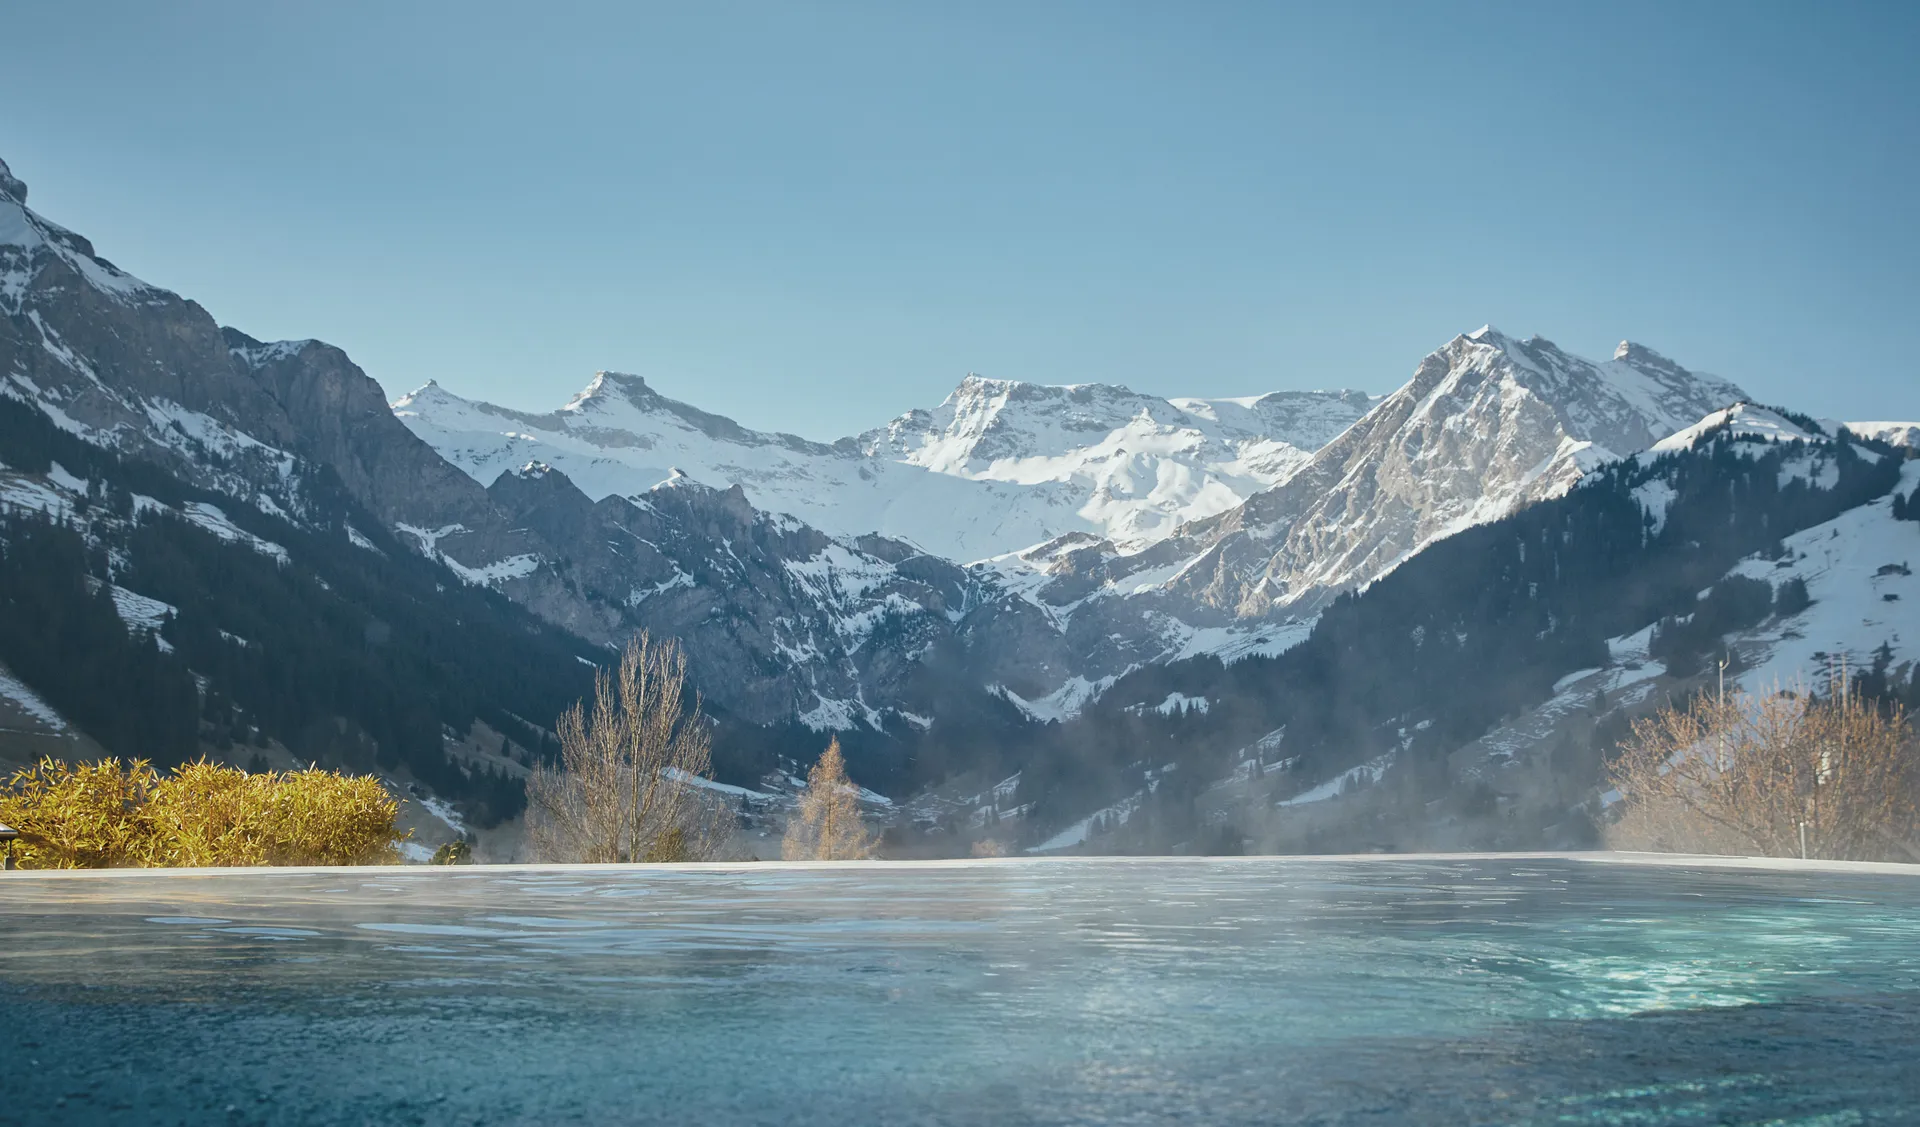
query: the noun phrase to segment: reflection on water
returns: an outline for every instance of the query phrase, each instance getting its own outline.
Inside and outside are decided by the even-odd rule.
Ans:
[[[0,1026],[24,1031],[1,1080],[0,1123],[152,1121],[511,1123],[583,1122],[1378,1123],[1920,1122],[1920,877],[1644,867],[1520,857],[1503,860],[1055,861],[933,867],[401,871],[25,880],[0,883]]]

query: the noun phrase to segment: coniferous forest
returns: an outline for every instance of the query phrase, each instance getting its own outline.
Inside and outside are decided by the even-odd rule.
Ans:
[[[930,653],[922,676],[925,710],[946,720],[929,731],[846,732],[848,769],[867,786],[901,797],[965,771],[998,778],[1017,773],[1031,837],[1134,793],[1154,774],[1145,846],[1164,848],[1175,838],[1217,851],[1236,847],[1231,827],[1203,836],[1190,811],[1197,792],[1261,741],[1260,758],[1288,761],[1275,786],[1326,778],[1393,749],[1398,770],[1435,794],[1447,791],[1446,754],[1544,697],[1566,672],[1607,664],[1606,640],[1652,625],[1650,653],[1681,677],[1712,661],[1725,633],[1806,607],[1805,584],[1721,578],[1742,557],[1777,552],[1782,538],[1889,491],[1898,479],[1900,452],[1878,443],[1751,446],[1711,436],[1694,449],[1631,459],[1600,470],[1571,493],[1437,542],[1362,592],[1343,595],[1327,608],[1307,641],[1282,655],[1224,663],[1209,657],[1135,671],[1072,722],[1036,724],[1003,699],[970,686],[960,663]],[[114,755],[146,757],[162,767],[277,741],[301,761],[350,770],[399,770],[463,804],[480,825],[518,814],[525,801],[520,779],[450,760],[444,746],[479,721],[504,734],[528,761],[553,755],[552,718],[585,693],[604,652],[536,618],[498,593],[470,586],[381,532],[319,468],[302,525],[188,487],[167,472],[71,437],[30,406],[0,398],[0,436],[14,469],[44,473],[54,464],[90,485],[74,512],[0,512],[0,659]],[[785,760],[806,762],[818,739],[809,729],[736,724],[719,712],[712,755],[717,778],[747,784]],[[196,501],[216,504],[243,531],[289,550],[284,561],[179,518],[170,511]],[[172,607],[156,631],[129,630],[114,606],[116,587]],[[1571,791],[1596,783],[1605,748],[1559,757]],[[1783,469],[1812,455],[1830,462],[1836,484],[1824,490]],[[1138,706],[1177,693],[1213,701],[1211,709],[1165,715]],[[1912,692],[1884,670],[1861,671],[1891,696]],[[351,542],[347,526],[369,529],[374,550]],[[1644,485],[1658,481],[1663,505],[1649,506]],[[1916,506],[1894,497],[1902,519]]]
[[[1273,733],[1261,755],[1290,762],[1280,778],[1317,781],[1396,749],[1398,766],[1423,794],[1447,793],[1447,754],[1547,695],[1560,676],[1607,663],[1607,640],[1656,624],[1653,643],[1682,676],[1707,661],[1725,632],[1804,607],[1805,585],[1721,579],[1732,565],[1754,553],[1779,555],[1781,539],[1888,492],[1899,479],[1901,452],[1877,443],[1819,445],[1837,477],[1831,489],[1810,488],[1805,474],[1782,471],[1810,456],[1807,443],[1780,443],[1762,451],[1715,434],[1688,450],[1622,461],[1597,472],[1572,492],[1435,543],[1362,592],[1342,595],[1322,616],[1307,641],[1279,656],[1225,664],[1209,658],[1143,670],[1121,681],[1079,719],[1046,729],[1025,761],[1019,798],[1042,826],[1060,826],[1140,789],[1147,772],[1157,774],[1148,806],[1164,825],[1150,845],[1201,833],[1191,811],[1198,789],[1227,773],[1238,755]],[[1604,748],[1563,758],[1572,791],[1597,784]],[[1136,706],[1176,692],[1213,701],[1211,709],[1164,716]],[[1671,489],[1662,511],[1651,511],[1639,489],[1655,480]]]
[[[86,505],[51,517],[35,510],[0,513],[0,660],[111,753],[170,767],[214,750],[279,741],[300,761],[351,770],[398,769],[467,806],[482,824],[517,813],[525,799],[520,779],[458,767],[445,753],[445,739],[483,721],[535,755],[546,750],[553,718],[587,690],[598,649],[538,620],[496,592],[461,585],[449,572],[378,532],[378,521],[358,519],[377,551],[352,544],[346,529],[357,513],[342,491],[319,484],[310,529],[182,485],[173,475],[69,436],[32,408],[0,397],[0,444],[14,469],[44,473],[54,464],[89,483]],[[289,551],[286,563],[139,501],[141,497],[172,507],[198,501],[218,503],[233,525]],[[113,607],[114,586],[172,606],[157,632],[130,630]]]

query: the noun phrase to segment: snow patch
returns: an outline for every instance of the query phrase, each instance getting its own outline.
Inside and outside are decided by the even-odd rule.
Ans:
[[[1366,763],[1348,770],[1302,793],[1276,803],[1278,807],[1298,806],[1327,800],[1339,796],[1346,787],[1363,780],[1367,783],[1373,783],[1379,780],[1391,764],[1394,754],[1390,752]]]
[[[62,717],[30,688],[4,668],[0,668],[0,697],[9,701],[49,729],[56,732],[65,732],[69,727]]]
[[[520,554],[508,557],[480,567],[470,567],[442,553],[439,560],[464,582],[471,586],[494,586],[512,579],[525,577],[537,571],[540,565],[539,556],[532,554]]]
[[[156,636],[170,617],[178,613],[178,608],[165,602],[142,595],[115,584],[111,589],[111,598],[120,617],[130,630],[155,632]]]
[[[1183,715],[1190,710],[1204,714],[1209,711],[1210,701],[1204,696],[1188,696],[1177,691],[1169,693],[1163,701],[1156,705],[1150,705],[1143,703],[1127,706],[1126,711],[1139,715],[1149,711],[1165,716]]]
[[[242,544],[284,565],[290,562],[290,555],[282,546],[254,535],[236,526],[220,507],[207,502],[189,502],[179,512],[184,518],[225,541]]]
[[[1076,674],[1050,693],[1030,701],[1004,686],[990,686],[989,691],[998,693],[1032,719],[1041,722],[1063,722],[1077,715],[1087,706],[1095,701],[1118,681],[1118,675],[1109,675],[1093,681]]]

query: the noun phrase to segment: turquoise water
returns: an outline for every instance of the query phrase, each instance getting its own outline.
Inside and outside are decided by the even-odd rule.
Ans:
[[[1408,860],[1387,858],[1025,862],[816,868],[370,870],[0,879],[0,1123],[934,1123],[953,1124],[1920,1123],[1920,876],[1628,865],[1545,858]]]

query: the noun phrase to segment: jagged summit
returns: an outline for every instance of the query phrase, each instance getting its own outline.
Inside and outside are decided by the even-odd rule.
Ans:
[[[16,203],[25,204],[28,193],[27,185],[12,174],[11,170],[4,159],[0,159],[0,194],[12,199]]]
[[[1336,593],[1372,582],[1432,542],[1471,526],[1498,519],[1522,505],[1564,492],[1601,463],[1642,450],[1745,396],[1738,386],[1690,372],[1646,350],[1597,364],[1573,355],[1537,335],[1518,342],[1487,326],[1453,339],[1422,360],[1410,380],[1279,484],[1212,518],[1192,524],[1152,549],[1098,562],[1106,582],[1135,593],[1149,591],[1194,606],[1194,615],[1226,614],[1246,623],[1312,615]]]
[[[969,372],[943,401],[943,405],[982,395],[1005,395],[1017,400],[1041,401],[1066,400],[1089,402],[1101,396],[1122,399],[1143,397],[1124,385],[1097,382],[1057,384],[989,377]]]
[[[76,276],[87,289],[121,303],[153,297],[161,293],[98,255],[89,239],[47,220],[26,207],[27,187],[0,161],[0,312],[18,313],[25,308],[29,289],[60,290],[65,278]]]
[[[597,409],[610,402],[645,405],[657,400],[663,400],[640,375],[607,370],[596,372],[586,387],[575,395],[562,407],[561,411],[580,411]]]
[[[661,395],[638,375],[603,370],[560,410],[539,415],[469,401],[430,384],[395,400],[392,408],[413,431],[484,484],[532,460],[564,470],[589,497],[633,496],[656,486],[674,465],[714,487],[742,486],[755,507],[801,519],[833,535],[858,536],[876,532],[913,541],[933,553],[964,561],[1002,555],[1068,532],[1093,532],[1126,544],[1145,543],[1187,520],[1218,511],[1278,479],[1366,412],[1374,400],[1360,392],[1285,392],[1228,400],[1166,400],[1107,384],[1045,385],[968,374],[938,408],[912,410],[883,428],[828,445],[784,434],[761,432]]]

